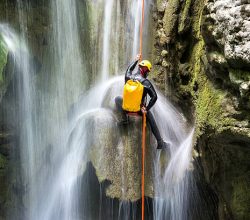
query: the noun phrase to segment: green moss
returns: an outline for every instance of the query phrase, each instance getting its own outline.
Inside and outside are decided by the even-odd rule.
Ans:
[[[229,69],[229,75],[231,82],[236,83],[234,84],[239,84],[245,81],[249,81],[250,79],[250,71],[248,71],[237,69]]]
[[[194,6],[194,11],[192,17],[192,32],[194,36],[199,41],[194,41],[190,43],[194,45],[191,47],[191,51],[189,56],[188,63],[190,63],[190,72],[192,75],[192,79],[188,86],[186,86],[185,90],[190,92],[194,98],[195,95],[193,89],[193,88],[196,82],[197,83],[199,75],[202,70],[201,69],[201,57],[203,56],[204,52],[204,46],[205,44],[200,32],[202,13],[204,4],[203,0],[202,1],[198,1]],[[183,13],[188,13],[189,8],[192,1],[186,1],[184,11]],[[184,15],[182,16],[186,16],[188,15]]]
[[[232,124],[233,120],[224,116],[224,112],[222,107],[222,103],[226,93],[220,90],[214,88],[214,87],[207,77],[202,63],[201,58],[204,54],[204,42],[202,38],[193,48],[190,62],[192,65],[192,77],[193,75],[192,81],[189,88],[193,88],[196,82],[198,85],[198,92],[191,90],[194,98],[194,103],[196,111],[196,137],[200,136],[205,128],[209,127],[218,131],[221,131]]]
[[[4,80],[4,76],[3,74],[4,68],[7,62],[7,59],[8,51],[5,44],[2,39],[2,37],[0,34],[0,85],[3,84]]]
[[[232,124],[232,120],[225,117],[223,113],[222,102],[226,94],[226,93],[220,90],[214,88],[212,84],[208,79],[205,73],[205,69],[201,59],[205,54],[205,50],[204,46],[205,44],[200,32],[202,13],[204,4],[203,0],[196,2],[192,14],[192,32],[195,39],[192,45],[188,61],[190,65],[190,72],[192,76],[190,81],[187,86],[181,86],[181,90],[184,92],[189,92],[193,98],[193,102],[195,106],[196,130],[196,137],[198,138],[203,132],[206,127],[209,127],[218,131],[220,131],[224,129]],[[198,90],[194,90],[195,85],[197,84]],[[188,2],[185,3],[188,4]]]
[[[201,58],[204,52],[204,42],[202,38],[198,43],[197,42],[193,48],[191,59],[191,61],[193,68],[193,75],[192,86],[193,86],[195,82],[199,80],[199,74],[200,74],[202,70],[201,69]]]
[[[187,20],[189,19],[189,12],[192,0],[186,0],[184,4],[183,12],[182,12],[179,22],[178,32],[180,33],[183,32],[187,24]]]
[[[5,168],[6,166],[7,161],[5,157],[0,154],[0,170]]]
[[[241,220],[246,219],[250,219],[250,209],[249,211],[250,203],[250,197],[249,193],[250,189],[249,180],[250,173],[249,172],[245,175],[235,180],[234,180],[232,184],[233,190],[232,203],[232,207],[235,212],[235,218]]]
[[[163,20],[164,28],[166,35],[166,36],[171,38],[174,33],[176,25],[177,25],[178,15],[177,15],[180,5],[180,0],[169,0],[168,3],[168,5],[165,11]]]
[[[203,81],[199,83],[200,91],[199,89],[197,101],[196,99],[195,101],[196,111],[196,136],[200,136],[202,132],[205,127],[209,126],[215,129],[219,129],[223,124],[225,122],[223,117],[222,119],[222,117],[223,113],[221,105],[222,100],[224,95],[222,91],[215,90],[210,83],[205,77],[201,77]]]
[[[201,39],[201,30],[202,16],[204,8],[205,0],[197,0],[199,1],[195,1],[193,8],[192,15],[192,35],[197,39]]]

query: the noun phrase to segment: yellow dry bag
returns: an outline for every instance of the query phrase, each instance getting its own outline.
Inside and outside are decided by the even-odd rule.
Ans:
[[[125,110],[131,112],[136,112],[140,111],[141,107],[141,102],[143,94],[144,86],[137,80],[128,80],[124,86],[123,95],[123,102],[122,106],[123,110]]]

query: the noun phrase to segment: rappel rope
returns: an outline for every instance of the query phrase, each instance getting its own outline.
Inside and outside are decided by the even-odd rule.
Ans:
[[[141,186],[142,204],[142,211],[141,216],[142,214],[142,220],[144,220],[145,200],[145,182],[144,184],[145,176],[145,151],[146,133],[146,112],[143,112],[142,135],[142,169]],[[141,56],[140,57],[140,62],[142,59],[142,47],[143,35],[144,17],[144,0],[142,0],[142,12],[141,17],[140,34],[140,47],[139,52]]]

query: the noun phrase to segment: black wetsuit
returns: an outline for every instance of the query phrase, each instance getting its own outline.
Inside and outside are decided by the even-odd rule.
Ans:
[[[132,79],[137,80],[144,86],[143,96],[142,97],[142,101],[141,105],[144,105],[145,107],[146,103],[146,96],[148,95],[150,96],[150,100],[147,106],[146,106],[146,110],[149,111],[152,106],[154,105],[157,100],[157,94],[153,86],[149,80],[145,78],[140,74],[140,72],[139,68],[137,73],[133,75],[132,73],[136,66],[138,62],[139,61],[136,61],[132,63],[128,68],[125,75],[125,84],[128,80]]]
[[[163,140],[162,139],[159,130],[157,126],[154,118],[153,115],[150,110],[157,100],[157,94],[153,86],[149,80],[145,78],[140,74],[140,70],[138,68],[138,72],[136,74],[132,74],[132,73],[136,66],[138,62],[139,61],[134,61],[128,68],[125,75],[125,83],[130,79],[134,79],[140,81],[144,88],[142,99],[141,106],[145,106],[146,104],[146,98],[149,94],[150,98],[148,105],[146,106],[147,114],[147,120],[155,137],[158,142]],[[123,99],[119,96],[115,98],[116,105],[118,110],[123,113],[123,116],[126,120],[126,113],[127,112],[122,109],[122,105]],[[141,115],[141,111],[137,112]]]

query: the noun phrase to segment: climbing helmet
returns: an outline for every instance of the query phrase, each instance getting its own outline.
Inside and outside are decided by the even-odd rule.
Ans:
[[[150,62],[151,61],[146,60],[142,60],[139,64],[139,66],[146,66],[147,67],[149,71],[151,71],[152,65]]]

